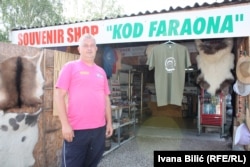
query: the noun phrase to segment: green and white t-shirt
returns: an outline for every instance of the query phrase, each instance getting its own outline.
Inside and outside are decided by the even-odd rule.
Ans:
[[[155,82],[157,102],[157,106],[162,106],[170,104],[181,106],[182,101],[185,82],[185,68],[191,66],[190,58],[188,50],[185,46],[175,43],[177,44],[162,44],[158,45],[153,48],[147,61],[147,65],[149,65],[149,70],[155,69]]]

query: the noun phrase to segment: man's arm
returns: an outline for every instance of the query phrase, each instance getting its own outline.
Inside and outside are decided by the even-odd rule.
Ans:
[[[67,111],[66,107],[65,98],[67,94],[67,91],[62,89],[56,88],[55,91],[55,95],[54,99],[56,107],[61,124],[62,128],[62,132],[63,138],[69,142],[73,141],[74,133],[68,121],[67,115]]]
[[[106,99],[106,114],[105,112],[106,120],[106,137],[108,137],[112,136],[113,132],[112,121],[111,105],[109,96],[107,94]]]

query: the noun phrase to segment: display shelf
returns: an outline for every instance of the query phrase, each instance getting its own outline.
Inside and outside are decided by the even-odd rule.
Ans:
[[[120,145],[118,144],[119,143],[111,142],[111,148],[105,151],[103,155],[104,156],[115,150],[115,149],[119,148]]]
[[[121,100],[121,90],[120,85],[118,80],[111,80],[110,83],[111,97],[110,95],[111,101],[111,103],[119,103]]]
[[[143,116],[144,112],[143,114],[145,108],[143,104],[144,100],[144,75],[142,71],[136,70],[135,71],[133,77],[133,84],[132,95],[134,98],[134,102],[135,100],[138,104],[137,108],[138,106],[139,118],[140,122],[142,122]]]
[[[116,122],[113,122],[112,125],[114,130],[120,127],[120,123]]]
[[[134,138],[135,138],[135,110],[132,108],[136,105],[132,104],[130,105],[126,104],[128,105],[113,105],[111,106],[112,112],[113,123],[112,123],[114,131],[114,133],[112,137],[111,138],[112,142],[111,143],[111,147],[110,149],[105,151],[103,155],[106,155],[114,150],[118,148],[123,144],[128,141]],[[131,108],[131,113],[129,114],[124,112],[124,109],[128,109],[126,108]]]
[[[109,150],[105,151],[104,155],[105,155],[114,150],[127,141],[128,141],[135,137],[135,115],[137,103],[132,102],[131,97],[131,90],[132,86],[131,75],[132,71],[130,70],[119,70],[118,75],[119,77],[120,73],[128,73],[128,78],[127,83],[123,83],[121,84],[118,76],[118,79],[111,79],[110,81],[111,99],[110,97],[111,103],[112,117],[113,123],[112,123],[114,131],[113,135],[111,138],[112,142],[112,146]],[[128,137],[128,133],[129,134],[133,134],[132,136],[130,135]],[[125,130],[126,132],[127,134],[124,134]]]
[[[147,104],[150,98],[149,99],[149,95],[144,93],[144,86],[145,88],[144,81],[145,79],[144,74],[145,72],[141,69],[137,67],[136,69],[123,70],[119,70],[118,73],[118,80],[120,80],[120,77],[121,73],[126,73],[127,75],[127,82],[123,82],[121,85],[121,91],[126,92],[126,94],[127,98],[122,97],[122,99],[127,99],[131,104],[131,102],[135,102],[136,103],[135,107],[137,108],[136,115],[136,122],[142,122],[143,119],[146,111],[150,109]],[[147,67],[143,67],[143,69],[145,68]]]
[[[126,98],[128,102],[131,102],[132,101],[131,97],[132,99],[132,90],[133,84],[132,86],[133,78],[133,74],[135,70],[131,69],[127,69],[129,70],[118,70],[118,72],[117,79],[120,84],[121,88],[122,93],[123,92],[126,92]],[[121,74],[123,73],[127,74],[127,81],[122,83],[120,82],[121,78]]]
[[[198,135],[200,135],[203,127],[207,128],[209,127],[216,128],[220,128],[220,136],[223,137],[225,136],[224,128],[225,124],[225,99],[223,94],[221,93],[220,95],[212,96],[204,91],[205,90],[201,90],[201,94],[198,99],[198,117],[197,121]]]
[[[182,117],[193,118],[196,116],[197,116],[197,96],[199,95],[195,94],[189,93],[185,93],[183,94],[182,105]]]
[[[125,123],[120,124],[120,127],[126,126],[134,123],[135,121],[136,120],[132,120],[130,121],[129,121]]]

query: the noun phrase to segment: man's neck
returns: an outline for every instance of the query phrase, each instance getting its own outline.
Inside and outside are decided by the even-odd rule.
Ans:
[[[96,63],[91,59],[92,60],[88,59],[80,59],[81,61],[85,63],[85,64],[89,66],[92,66]]]

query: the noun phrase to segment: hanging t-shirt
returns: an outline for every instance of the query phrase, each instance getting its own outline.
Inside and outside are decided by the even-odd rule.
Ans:
[[[113,48],[109,47],[110,46],[105,46],[103,56],[103,67],[106,73],[107,77],[108,78],[112,77],[112,73],[114,64],[116,61],[115,54]]]
[[[149,65],[149,70],[155,69],[155,81],[156,95],[157,105],[162,106],[170,104],[181,106],[182,101],[185,82],[185,68],[191,66],[190,58],[188,50],[185,46],[178,44],[160,44],[153,48],[147,61],[147,65]]]

